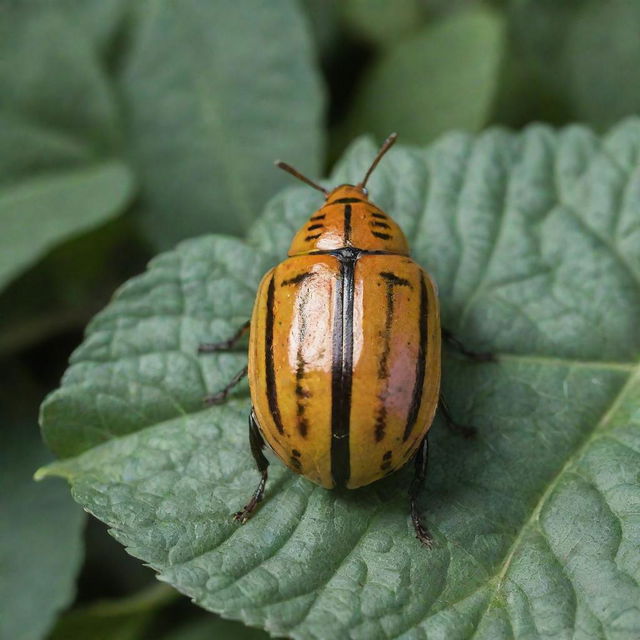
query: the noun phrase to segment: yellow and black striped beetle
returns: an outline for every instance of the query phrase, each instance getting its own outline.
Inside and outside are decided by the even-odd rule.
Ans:
[[[449,426],[467,436],[473,429],[453,423],[440,393],[441,335],[471,359],[492,360],[492,355],[470,352],[441,327],[436,286],[428,274],[409,257],[408,243],[398,224],[369,200],[366,184],[371,173],[398,136],[392,133],[382,146],[360,184],[343,184],[329,191],[281,161],[275,164],[325,194],[325,202],[294,237],[286,260],[266,273],[259,286],[251,319],[228,341],[200,345],[200,353],[230,348],[249,330],[248,366],[242,369],[223,390],[204,399],[212,405],[222,402],[234,386],[248,374],[252,404],[249,419],[249,442],[261,479],[249,503],[233,517],[244,524],[263,497],[269,464],[263,453],[265,442],[290,469],[326,488],[345,487],[352,489],[369,484],[395,471],[415,457],[415,474],[409,490],[411,517],[419,540],[428,547],[432,540],[417,511],[416,498],[426,476],[428,445],[427,434],[439,406]]]

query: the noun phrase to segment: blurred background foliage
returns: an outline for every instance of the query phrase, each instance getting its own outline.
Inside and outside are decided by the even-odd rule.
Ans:
[[[86,520],[64,487],[52,482],[36,485],[31,479],[34,469],[48,459],[37,433],[37,405],[46,392],[56,386],[84,326],[124,280],[143,269],[151,255],[187,237],[210,232],[242,234],[270,197],[291,180],[271,164],[280,156],[314,177],[324,174],[355,135],[373,133],[380,139],[397,129],[403,143],[426,144],[450,128],[476,131],[493,124],[519,128],[535,120],[560,125],[579,121],[599,130],[640,109],[640,2],[634,0],[279,0],[267,3],[256,0],[143,0],[0,0],[0,349],[3,519],[0,524],[0,639],[139,639],[260,638],[266,634],[204,614],[153,577],[152,572],[127,556],[94,519]]]

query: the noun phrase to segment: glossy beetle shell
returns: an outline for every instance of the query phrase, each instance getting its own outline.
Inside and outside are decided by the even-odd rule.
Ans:
[[[440,381],[440,326],[437,294],[431,279],[408,255],[407,241],[396,223],[369,201],[364,190],[345,184],[330,193],[324,206],[314,213],[293,240],[288,259],[267,273],[260,284],[251,321],[248,364],[251,398],[263,438],[288,467],[325,487],[344,486],[354,488],[369,484],[402,466],[413,456],[431,424],[437,407]]]

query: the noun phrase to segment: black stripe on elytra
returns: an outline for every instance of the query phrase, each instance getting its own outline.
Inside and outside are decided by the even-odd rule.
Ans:
[[[324,225],[320,223],[316,224],[314,224],[307,227],[307,231],[311,231],[324,228]]]
[[[322,220],[325,218],[326,214],[323,213],[312,217],[309,219],[312,221]]]
[[[307,242],[314,239],[317,239],[322,234],[312,234],[314,235],[309,235],[305,237],[305,242]]]
[[[314,275],[313,272],[303,272],[289,279],[282,281],[280,285],[282,287],[299,284],[308,278]]]
[[[332,345],[332,393],[331,426],[332,431],[331,446],[331,472],[334,483],[338,487],[345,486],[350,476],[350,459],[349,440],[353,363],[353,321],[355,264],[358,256],[357,252],[345,251],[337,256],[340,261],[340,271],[336,282]]]
[[[303,356],[303,347],[307,332],[307,313],[306,308],[308,304],[311,293],[311,287],[306,287],[302,295],[298,297],[297,314],[299,325],[298,341],[296,359],[296,381],[297,425],[298,431],[303,438],[307,436],[309,424],[305,412],[306,406],[303,401],[311,395],[302,385],[305,372],[306,363]]]
[[[386,214],[375,212],[371,212],[371,216],[375,218],[382,219],[388,219],[388,216],[384,215]]]
[[[425,375],[427,348],[428,322],[428,301],[426,285],[422,276],[420,291],[419,340],[419,350],[416,365],[416,376],[409,413],[403,436],[403,443],[408,439],[416,423],[422,400]]]
[[[337,204],[347,204],[361,202],[367,202],[366,200],[358,198],[350,197],[344,197],[346,198],[342,198],[334,200],[328,203],[324,206],[330,205]]]
[[[384,222],[375,221],[371,221],[373,222],[370,222],[370,226],[378,228],[391,229],[390,225]]]
[[[391,272],[381,272],[380,275],[388,284],[392,286],[407,286],[412,289],[411,283],[407,280],[403,278],[397,276]]]
[[[352,229],[351,224],[352,208],[350,204],[346,204],[344,210],[344,244],[350,244],[351,238]]]
[[[376,413],[376,419],[374,429],[374,437],[376,442],[380,442],[384,438],[386,427],[387,412],[385,403],[388,390],[387,382],[389,377],[389,372],[388,363],[391,345],[391,333],[393,324],[394,308],[394,286],[407,286],[411,289],[411,285],[408,280],[401,278],[390,272],[381,272],[380,275],[385,282],[386,288],[386,303],[385,324],[382,336],[383,345],[382,354],[378,362],[377,378],[384,382],[383,388],[378,396],[380,404]]]
[[[277,399],[274,358],[273,349],[274,317],[275,275],[272,275],[268,288],[265,330],[265,364],[266,390],[269,409],[277,429],[280,434],[284,434],[284,429]]]
[[[373,231],[372,230],[372,234],[376,237],[387,240],[391,238],[391,235],[384,233]]]

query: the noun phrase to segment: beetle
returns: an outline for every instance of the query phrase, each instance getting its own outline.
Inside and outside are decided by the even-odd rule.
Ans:
[[[415,460],[414,477],[409,489],[410,514],[418,540],[430,548],[433,538],[419,516],[416,501],[426,475],[428,455],[427,434],[439,406],[449,427],[467,437],[474,429],[454,423],[440,392],[441,336],[470,358],[481,361],[493,360],[492,354],[470,352],[448,332],[441,330],[436,286],[428,273],[410,258],[407,240],[397,223],[369,199],[366,184],[375,167],[397,138],[395,132],[386,139],[361,182],[355,185],[343,184],[328,191],[282,161],[275,164],[324,194],[325,202],[294,236],[286,259],[267,273],[259,285],[251,319],[226,341],[199,345],[202,353],[230,348],[249,330],[248,364],[222,390],[204,399],[209,405],[223,402],[232,388],[248,374],[252,406],[249,417],[249,443],[261,479],[249,502],[233,518],[244,524],[264,497],[269,463],[263,452],[265,444],[293,471],[326,488],[346,487],[351,490],[371,483]]]

